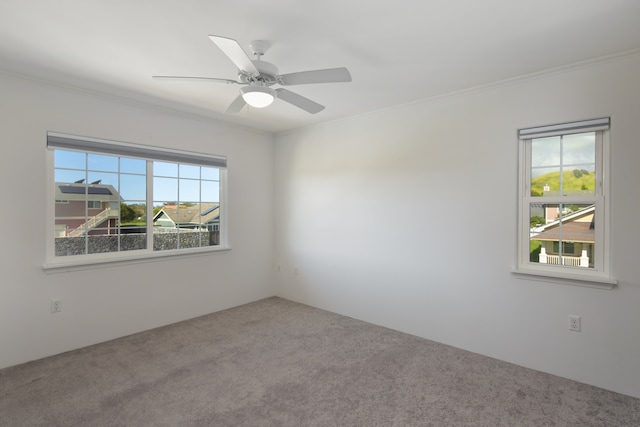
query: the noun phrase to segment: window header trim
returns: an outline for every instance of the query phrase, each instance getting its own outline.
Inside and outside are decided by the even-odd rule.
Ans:
[[[221,168],[226,168],[228,159],[224,156],[217,156],[199,153],[174,150],[160,148],[121,142],[116,142],[92,138],[67,135],[57,133],[47,132],[47,147],[50,148],[90,151],[104,154],[108,154],[122,156],[128,156],[153,160],[184,163]]]
[[[519,139],[521,140],[537,138],[572,133],[577,133],[607,130],[610,128],[610,117],[594,119],[545,126],[528,128],[519,130]]]

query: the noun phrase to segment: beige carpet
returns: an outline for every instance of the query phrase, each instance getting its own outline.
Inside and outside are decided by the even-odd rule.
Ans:
[[[640,400],[496,360],[278,298],[270,298],[247,305],[7,369],[0,370],[0,425],[5,426],[553,426],[640,426]]]

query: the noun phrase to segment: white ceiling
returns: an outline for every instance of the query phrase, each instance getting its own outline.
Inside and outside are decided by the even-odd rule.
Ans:
[[[640,48],[640,0],[409,0],[405,1],[361,0],[270,0],[0,0],[0,70],[221,119],[275,132],[381,109]],[[272,46],[263,59],[277,65],[282,73],[346,66],[351,71],[353,82],[287,87],[326,106],[325,110],[314,116],[279,100],[266,109],[246,109],[235,115],[221,114],[237,95],[240,86],[206,82],[157,81],[151,75],[187,75],[235,79],[237,69],[208,38],[209,33],[237,39],[249,54],[248,42],[257,39],[268,40]]]

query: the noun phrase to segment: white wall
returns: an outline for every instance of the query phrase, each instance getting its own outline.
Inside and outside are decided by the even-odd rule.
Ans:
[[[635,55],[405,106],[278,135],[275,153],[276,237],[277,295],[528,367],[640,397],[640,277],[638,217],[640,210],[640,55]],[[620,284],[613,291],[519,279],[510,274],[515,262],[517,191],[517,128],[599,117],[612,116],[612,269]],[[567,331],[567,315],[582,315],[582,333]]]
[[[0,182],[2,186],[0,280],[0,368],[224,309],[273,295],[275,290],[271,287],[273,227],[273,136],[210,120],[198,119],[122,103],[88,94],[0,75]],[[46,187],[45,160],[47,130],[51,131],[228,156],[229,219],[231,251],[212,255],[172,258],[132,265],[114,265],[87,270],[53,273],[43,271],[42,266],[45,260]],[[50,314],[49,304],[52,297],[62,298],[62,312]]]

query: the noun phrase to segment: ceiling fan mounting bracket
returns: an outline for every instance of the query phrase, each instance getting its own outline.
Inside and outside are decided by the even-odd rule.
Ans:
[[[249,43],[249,46],[255,56],[260,60],[260,57],[266,53],[266,52],[270,47],[270,43],[264,40],[254,40]]]

